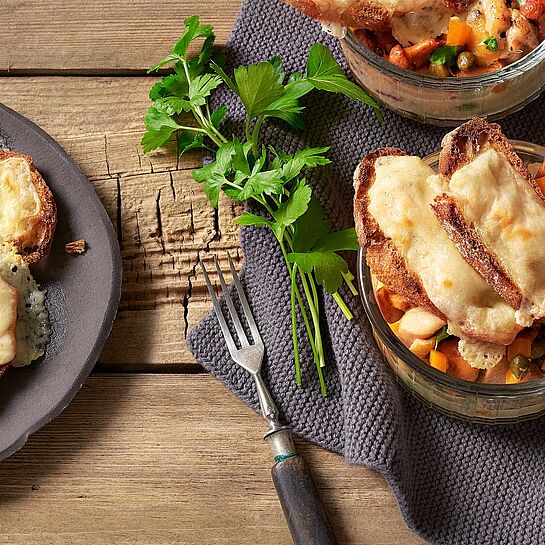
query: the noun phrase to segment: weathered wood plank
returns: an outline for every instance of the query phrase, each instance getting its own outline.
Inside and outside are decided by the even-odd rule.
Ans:
[[[0,465],[0,544],[23,545],[152,544],[156,545],[181,544],[240,545],[262,543],[291,544],[270,477],[271,457],[261,438],[264,423],[258,416],[228,393],[218,382],[206,375],[107,375],[92,377],[63,415],[33,436],[24,449]],[[404,526],[391,493],[382,478],[372,471],[345,465],[341,457],[300,441],[299,448],[309,462],[343,544],[408,545],[423,543]]]
[[[141,370],[163,364],[175,369],[195,363],[185,344],[185,333],[210,308],[201,278],[196,277],[194,269],[199,256],[206,260],[215,252],[225,259],[225,249],[235,250],[238,245],[238,229],[232,220],[239,212],[222,200],[216,217],[199,185],[192,179],[190,169],[202,164],[198,152],[178,162],[174,151],[142,155],[139,144],[143,131],[143,115],[149,103],[147,95],[154,78],[91,78],[21,77],[17,78],[0,78],[0,90],[4,103],[34,121],[58,140],[79,164],[93,183],[115,226],[119,231],[124,267],[124,285],[119,314],[110,339],[101,357],[102,365],[116,365],[125,370]]]
[[[0,54],[0,71],[91,73],[143,71],[157,62],[180,36],[184,19],[193,14],[199,14],[203,21],[214,24],[219,43],[224,43],[231,29],[240,5],[240,0],[224,0],[219,7],[217,2],[193,0],[164,0],[156,3],[145,0],[113,0],[106,2],[99,0],[88,0],[84,2],[68,2],[64,0],[49,0],[45,2],[38,0],[3,0],[0,15],[1,26],[3,30]]]

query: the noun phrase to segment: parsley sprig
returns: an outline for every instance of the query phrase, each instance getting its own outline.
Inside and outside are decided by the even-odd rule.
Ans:
[[[277,118],[300,130],[305,127],[300,99],[315,89],[341,94],[370,106],[381,121],[382,116],[378,105],[359,86],[348,80],[328,48],[320,44],[311,46],[304,72],[285,74],[281,59],[277,57],[245,67],[237,67],[231,76],[226,73],[223,59],[213,48],[215,36],[211,25],[201,24],[197,15],[185,20],[185,29],[170,53],[148,72],[153,72],[165,66],[172,66],[174,72],[164,77],[151,88],[150,97],[153,103],[148,109],[145,118],[146,131],[141,143],[145,153],[166,145],[175,138],[180,155],[193,148],[203,148],[216,155],[214,161],[193,172],[194,179],[201,184],[213,207],[217,207],[221,192],[236,201],[251,201],[258,203],[261,213],[244,212],[236,221],[241,225],[269,228],[274,235],[281,249],[291,282],[292,328],[296,381],[302,384],[299,342],[297,331],[297,308],[302,317],[316,366],[322,394],[327,395],[323,373],[325,358],[318,292],[319,285],[331,294],[348,320],[353,316],[338,291],[344,283],[357,295],[347,263],[338,252],[358,249],[354,228],[331,232],[331,226],[305,177],[306,171],[330,163],[326,156],[329,147],[307,148],[290,154],[281,149],[264,146],[260,139],[261,128],[267,119]],[[222,122],[228,113],[224,104],[212,110],[209,101],[211,93],[223,83],[240,98],[246,112],[243,138],[227,137],[221,132]],[[197,38],[203,41],[196,55],[188,56],[189,48]]]

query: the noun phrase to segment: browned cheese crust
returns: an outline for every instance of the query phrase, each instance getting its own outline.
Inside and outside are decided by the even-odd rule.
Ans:
[[[286,3],[315,19],[325,22],[338,23],[346,27],[357,29],[367,28],[367,29],[383,31],[389,30],[391,15],[386,9],[378,5],[375,5],[364,0],[357,0],[347,9],[343,11],[333,9],[325,10],[312,0],[285,0]]]
[[[436,197],[433,207],[436,216],[453,242],[465,259],[500,296],[515,309],[520,308],[523,299],[519,288],[510,277],[492,251],[484,245],[475,229],[464,217],[463,213],[451,197],[444,194]],[[450,133],[443,139],[438,172],[440,176],[449,180],[455,172],[475,159],[479,154],[488,149],[493,149],[505,156],[509,162],[528,182],[540,198],[545,202],[545,197],[522,161],[514,151],[498,125],[490,123],[483,119],[477,118],[469,121]]]
[[[25,159],[28,163],[30,167],[33,183],[41,203],[41,208],[40,213],[36,216],[34,224],[31,230],[16,238],[8,239],[17,249],[26,263],[34,263],[38,261],[48,253],[50,248],[57,221],[57,217],[56,206],[51,191],[36,168],[31,157],[25,154],[0,149],[0,161],[13,157],[19,157]]]
[[[436,197],[432,206],[435,214],[449,237],[453,242],[464,258],[474,270],[478,272],[505,301],[515,309],[519,308],[522,302],[522,295],[519,289],[493,254],[485,247],[476,231],[466,220],[456,202],[449,195],[443,194]]]
[[[385,237],[378,224],[368,210],[369,203],[368,192],[375,179],[375,162],[379,157],[392,156],[402,156],[406,153],[396,148],[383,148],[375,151],[363,158],[355,172],[354,179],[355,192],[354,203],[354,215],[356,232],[361,246],[366,248],[366,260],[371,271],[381,282],[393,292],[407,298],[412,304],[426,309],[445,320],[444,316],[431,301],[426,293],[418,275],[408,269],[404,259],[393,242]]]
[[[472,2],[470,1],[472,0],[442,0],[442,3],[448,8],[456,12],[457,13],[459,13],[467,9]]]

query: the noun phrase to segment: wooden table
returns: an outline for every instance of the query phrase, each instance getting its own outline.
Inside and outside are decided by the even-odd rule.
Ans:
[[[25,448],[0,465],[0,543],[12,545],[165,544],[245,545],[291,543],[270,478],[271,456],[261,439],[262,420],[197,365],[185,345],[185,335],[210,306],[201,279],[195,276],[196,257],[238,248],[238,232],[232,218],[238,213],[224,200],[216,216],[189,171],[201,162],[198,152],[177,163],[174,153],[142,154],[139,144],[151,80],[144,71],[167,52],[179,35],[184,18],[196,12],[215,25],[220,43],[225,42],[239,7],[239,0],[131,0],[82,0],[4,0],[0,14],[2,32],[0,100],[44,128],[66,148],[92,181],[118,232],[124,262],[124,290],[115,326],[95,372],[72,403],[60,417],[30,438]],[[341,457],[303,442],[298,445],[313,467],[319,487],[344,544],[422,544],[405,526],[384,479],[371,471],[345,465]]]

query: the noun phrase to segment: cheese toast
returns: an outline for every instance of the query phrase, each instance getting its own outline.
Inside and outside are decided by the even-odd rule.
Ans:
[[[475,341],[505,345],[511,343],[521,327],[515,321],[515,310],[499,297],[495,292],[466,261],[441,226],[431,206],[442,187],[433,170],[419,158],[407,156],[400,150],[388,148],[375,151],[364,158],[356,170],[354,212],[356,228],[361,245],[365,247],[367,261],[372,273],[393,292],[404,296],[414,305],[425,309],[448,321],[450,329],[458,331],[466,338]]]
[[[529,171],[513,150],[497,124],[491,124],[481,119],[474,119],[448,134],[443,140],[438,172],[446,190],[437,196],[432,206],[436,216],[452,241],[466,260],[497,293],[517,311],[517,321],[526,327],[545,315],[545,251],[543,245],[545,238],[545,197]]]
[[[0,242],[12,243],[27,263],[34,263],[38,261],[48,253],[56,226],[56,206],[51,191],[34,165],[31,157],[27,155],[0,149]]]

